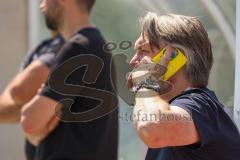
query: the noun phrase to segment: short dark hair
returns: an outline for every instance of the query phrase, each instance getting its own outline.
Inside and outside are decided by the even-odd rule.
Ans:
[[[95,3],[95,0],[76,0],[77,3],[81,6],[85,6],[88,12],[92,12],[91,11]]]

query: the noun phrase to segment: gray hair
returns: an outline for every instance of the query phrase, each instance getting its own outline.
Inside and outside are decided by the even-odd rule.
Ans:
[[[184,16],[180,15],[170,14],[159,16],[154,13],[149,13],[140,20],[142,26],[142,30],[143,34],[148,38],[150,45],[156,47],[161,48],[160,43],[162,41],[173,46],[177,46],[178,48],[182,50],[187,58],[187,62],[185,70],[186,77],[191,84],[195,87],[200,87],[207,86],[210,72],[213,62],[213,57],[211,44],[206,31],[203,25],[198,18],[194,17]]]

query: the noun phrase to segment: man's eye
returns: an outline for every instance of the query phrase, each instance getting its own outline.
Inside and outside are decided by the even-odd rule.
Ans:
[[[178,53],[178,52],[175,48],[174,51],[172,53],[171,58],[173,59],[177,57]]]

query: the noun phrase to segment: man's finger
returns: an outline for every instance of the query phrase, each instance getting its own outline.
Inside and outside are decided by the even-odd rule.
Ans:
[[[172,58],[172,54],[174,50],[172,47],[168,46],[167,48],[166,46],[166,50],[159,63],[160,65],[167,66],[171,60]]]
[[[150,57],[144,56],[140,63],[152,63],[152,61]]]
[[[128,89],[131,89],[133,86],[132,77],[132,73],[130,73],[127,80],[127,85]]]

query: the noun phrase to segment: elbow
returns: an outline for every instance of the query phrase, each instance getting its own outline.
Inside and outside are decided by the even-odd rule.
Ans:
[[[158,127],[156,127],[156,124],[150,123],[141,123],[143,124],[138,124],[136,128],[137,131],[139,136],[144,143],[150,148],[162,148],[167,146],[164,141],[164,137],[162,136],[161,129]]]
[[[24,101],[25,103],[25,98],[26,100],[25,96],[24,89],[22,89],[22,88],[18,86],[15,86],[11,88],[10,91],[9,90],[11,96],[15,102],[22,104]]]

